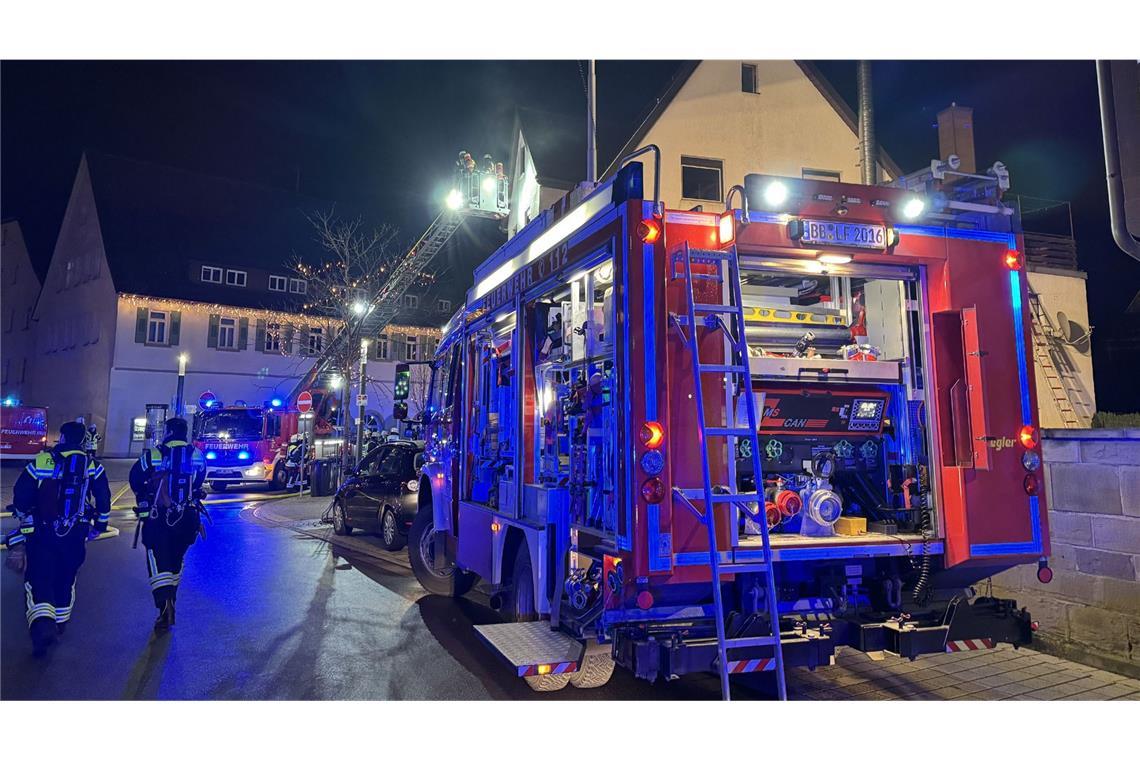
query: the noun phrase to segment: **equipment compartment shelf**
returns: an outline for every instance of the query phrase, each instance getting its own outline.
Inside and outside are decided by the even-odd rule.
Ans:
[[[750,358],[750,371],[754,380],[805,380],[841,383],[864,382],[897,384],[902,382],[902,361],[853,361],[838,359],[764,356]]]

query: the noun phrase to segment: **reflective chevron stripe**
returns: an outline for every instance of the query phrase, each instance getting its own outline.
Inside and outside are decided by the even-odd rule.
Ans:
[[[762,658],[760,659],[754,659],[728,662],[728,673],[735,674],[774,670],[775,668],[775,658]]]
[[[992,649],[996,647],[996,643],[991,639],[985,638],[983,639],[971,639],[948,641],[946,645],[946,652],[950,653],[954,652],[980,650],[981,649]]]
[[[519,676],[524,677],[546,675],[553,675],[576,672],[578,670],[578,666],[576,662],[564,662],[560,663],[538,664],[519,667]]]

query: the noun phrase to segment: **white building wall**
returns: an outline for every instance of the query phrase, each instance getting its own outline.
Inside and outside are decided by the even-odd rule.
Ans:
[[[118,299],[114,360],[110,375],[110,387],[104,450],[106,456],[127,455],[138,451],[141,444],[131,442],[132,419],[144,416],[147,404],[165,404],[173,411],[177,386],[178,355],[185,353],[188,359],[183,402],[191,413],[200,395],[208,389],[227,404],[239,401],[254,405],[263,404],[275,396],[286,397],[292,392],[297,382],[311,368],[312,358],[297,355],[302,340],[300,329],[295,330],[291,354],[265,353],[254,349],[256,318],[267,318],[265,313],[183,302],[155,300],[145,303],[147,307],[168,312],[178,311],[180,326],[177,345],[156,346],[136,342],[136,310],[140,303],[127,296]],[[390,361],[369,361],[369,413],[385,418],[389,416],[392,404],[392,387],[395,368],[395,352]],[[243,351],[208,347],[210,313],[249,318],[247,345]],[[354,410],[358,388],[351,387],[346,396]],[[297,318],[283,314],[272,317],[282,322]],[[410,403],[410,416],[419,413],[418,404]],[[392,327],[392,335],[399,334],[400,328]]]
[[[1086,280],[1083,272],[1046,269],[1031,266],[1028,272],[1029,287],[1036,296],[1046,320],[1043,332],[1035,332],[1034,343],[1035,380],[1041,427],[1046,428],[1072,427],[1072,415],[1062,414],[1063,399],[1067,398],[1082,428],[1090,428],[1096,405],[1091,343],[1068,344],[1053,328],[1059,327],[1058,313],[1062,311],[1074,325],[1085,330],[1090,329],[1087,303]],[[1059,384],[1064,389],[1060,392],[1053,387]],[[1060,378],[1050,383],[1049,375]]]
[[[106,262],[101,232],[87,165],[84,159],[79,168],[47,274],[35,310],[33,332],[34,347],[31,352],[24,404],[48,407],[49,438],[53,439],[61,424],[80,416],[103,429],[106,423],[108,383],[115,338],[115,292]]]
[[[725,204],[681,197],[681,156],[723,161],[722,197],[733,184],[742,184],[746,174],[758,172],[799,178],[805,168],[840,172],[842,182],[860,182],[856,135],[794,61],[703,60],[636,148],[655,143],[662,151],[661,198],[668,208],[689,208],[700,203],[706,211],[722,211]],[[744,62],[757,65],[758,92],[749,93],[741,91],[741,67]],[[644,183],[646,198],[652,195],[653,175],[651,156],[646,157]],[[880,167],[880,177],[889,178],[885,168]]]
[[[16,220],[3,223],[0,244],[0,360],[2,367],[0,378],[0,396],[22,402],[25,397],[24,389],[28,379],[29,366],[34,348],[32,317],[40,289],[40,283],[31,263],[20,226]]]

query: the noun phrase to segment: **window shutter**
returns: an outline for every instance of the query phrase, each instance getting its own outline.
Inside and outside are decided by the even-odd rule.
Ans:
[[[407,354],[406,336],[403,334],[396,333],[391,335],[390,354],[397,361],[405,361]]]
[[[266,320],[256,320],[255,337],[255,350],[261,352],[265,352],[267,325]]]
[[[294,339],[294,326],[291,324],[285,324],[282,329],[281,352],[286,355],[292,354],[293,341]]]
[[[136,311],[136,325],[134,341],[137,343],[145,343],[147,333],[149,310],[144,307],[138,307]]]
[[[220,315],[216,314],[209,314],[208,337],[208,347],[217,348],[218,343],[220,319]]]
[[[170,316],[169,339],[169,345],[176,346],[179,344],[180,334],[180,321],[181,311],[172,311]]]
[[[247,349],[248,342],[249,322],[248,318],[243,317],[239,319],[238,351],[239,350],[243,351]]]

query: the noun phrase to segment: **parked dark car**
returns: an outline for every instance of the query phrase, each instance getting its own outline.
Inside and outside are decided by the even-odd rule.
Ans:
[[[423,441],[400,440],[380,444],[366,454],[358,468],[346,478],[335,496],[332,515],[334,532],[339,535],[349,535],[355,530],[378,534],[385,548],[393,551],[402,548],[406,543],[407,534],[418,509],[418,469],[424,448]]]

